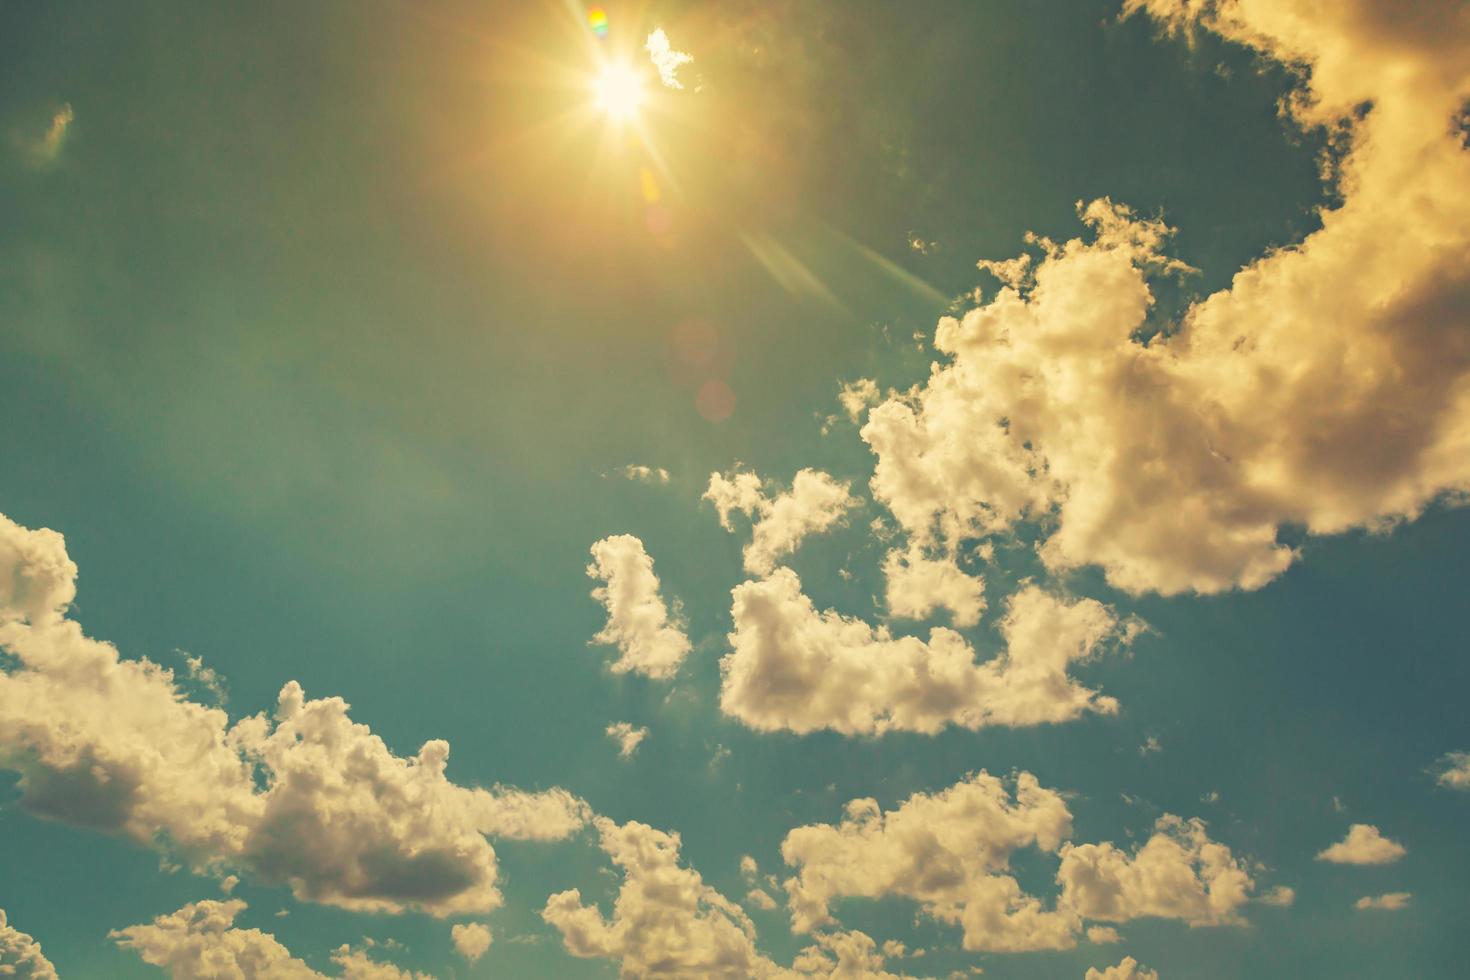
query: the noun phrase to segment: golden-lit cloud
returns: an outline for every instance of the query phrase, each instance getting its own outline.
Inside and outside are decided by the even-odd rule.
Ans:
[[[1321,227],[1297,245],[1268,253],[1159,334],[1150,321],[1157,277],[1188,273],[1168,252],[1169,228],[1104,199],[1078,208],[1089,235],[1062,242],[1033,238],[1034,252],[981,266],[1001,284],[989,301],[940,322],[933,342],[943,357],[923,386],[872,409],[861,434],[877,457],[872,491],[915,540],[950,542],[1005,533],[1026,521],[1042,527],[1041,557],[1052,571],[1098,565],[1113,586],[1132,592],[1209,592],[1262,586],[1286,570],[1297,554],[1278,534],[1285,524],[1326,535],[1414,518],[1435,500],[1459,501],[1470,487],[1470,169],[1456,123],[1470,94],[1470,12],[1453,0],[1418,4],[1413,12],[1361,0],[1323,5],[1299,0],[1242,0],[1214,3],[1133,0],[1126,8],[1213,30],[1301,71],[1302,85],[1287,105],[1295,124],[1339,130],[1345,154],[1330,158],[1327,174],[1343,201],[1320,212]]]
[[[645,50],[658,73],[661,84],[670,89],[681,89],[685,87],[678,78],[678,72],[681,67],[692,62],[694,58],[687,53],[673,49],[663,28],[658,28],[648,35],[645,45]]]
[[[635,672],[657,679],[668,679],[674,675],[691,648],[676,599],[672,612],[660,593],[660,582],[653,569],[653,562],[638,537],[625,534],[610,536],[595,543],[591,549],[593,560],[587,567],[587,575],[605,583],[592,591],[592,597],[603,604],[607,612],[607,624],[593,637],[593,642],[615,646],[620,655],[609,667],[614,673]]]
[[[500,904],[497,855],[488,837],[557,840],[575,833],[587,819],[586,805],[561,789],[539,793],[458,786],[446,777],[449,745],[430,739],[410,758],[398,756],[366,726],[353,721],[342,698],[309,699],[294,680],[283,686],[275,710],[232,722],[222,709],[189,700],[169,670],[146,660],[124,660],[112,645],[86,636],[66,612],[75,595],[76,570],[58,533],[28,530],[0,516],[0,648],[12,658],[0,673],[0,767],[19,773],[20,807],[34,814],[160,847],[198,872],[220,876],[235,870],[260,881],[288,885],[297,898],[362,911],[395,912],[414,909],[437,915],[491,911]]]

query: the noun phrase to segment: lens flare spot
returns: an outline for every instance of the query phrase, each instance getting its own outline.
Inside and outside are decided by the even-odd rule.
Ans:
[[[587,19],[590,28],[597,37],[604,38],[608,35],[608,18],[604,9],[599,6],[592,6],[587,13]]]
[[[696,407],[701,416],[712,422],[723,422],[733,414],[736,402],[736,396],[728,384],[721,380],[711,379],[702,385],[696,395]]]

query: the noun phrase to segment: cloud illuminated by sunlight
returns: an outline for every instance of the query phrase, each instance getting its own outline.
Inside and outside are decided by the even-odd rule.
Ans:
[[[684,89],[683,85],[677,78],[678,68],[693,61],[693,57],[685,52],[674,50],[663,28],[658,28],[648,35],[645,47],[651,61],[658,71],[661,84],[671,89]]]

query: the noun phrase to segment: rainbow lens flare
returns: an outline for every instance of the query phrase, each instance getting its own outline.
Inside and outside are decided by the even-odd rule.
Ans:
[[[597,37],[604,38],[608,35],[608,18],[604,9],[598,5],[588,9],[587,17],[590,28]]]

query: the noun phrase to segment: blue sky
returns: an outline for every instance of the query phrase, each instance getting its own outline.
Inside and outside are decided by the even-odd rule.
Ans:
[[[581,4],[426,3],[7,5],[0,36],[0,706],[0,965],[34,977],[1005,977],[1009,978],[1460,977],[1470,885],[1464,593],[1470,446],[1469,20],[1463,3],[1139,0],[1062,4],[605,3],[606,36]],[[661,77],[645,46],[657,29],[686,60]],[[607,95],[608,65],[635,78],[638,106]]]

